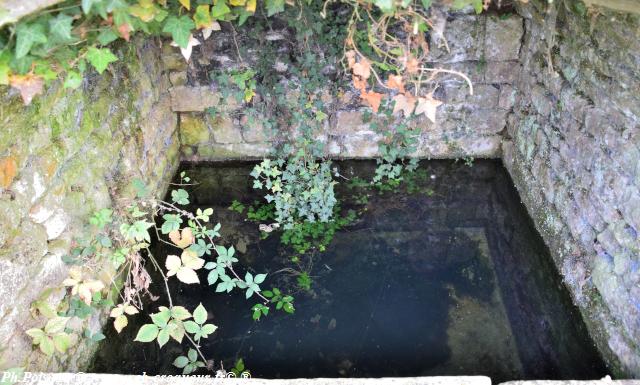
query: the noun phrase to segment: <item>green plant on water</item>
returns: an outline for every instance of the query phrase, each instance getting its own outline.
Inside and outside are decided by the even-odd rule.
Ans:
[[[236,377],[250,376],[250,372],[246,369],[244,362],[242,358],[239,358],[236,362],[234,367],[231,369],[231,373]]]
[[[337,201],[334,194],[334,187],[336,183],[332,178],[329,161],[319,161],[302,150],[293,157],[286,160],[280,159],[273,161],[266,159],[254,167],[251,175],[254,179],[253,188],[266,190],[265,200],[269,203],[273,203],[275,208],[275,221],[286,230],[293,229],[296,224],[307,222],[327,222],[333,217],[333,208]]]
[[[331,242],[336,232],[354,222],[357,216],[354,210],[350,210],[343,216],[336,215],[334,219],[328,222],[304,222],[295,224],[291,229],[284,230],[281,235],[281,243],[290,246],[299,254],[304,254],[311,250],[317,250],[323,253]],[[340,211],[338,206],[336,212]]]
[[[312,280],[308,273],[306,272],[302,272],[297,278],[297,283],[300,288],[304,290],[309,291],[311,290]]]

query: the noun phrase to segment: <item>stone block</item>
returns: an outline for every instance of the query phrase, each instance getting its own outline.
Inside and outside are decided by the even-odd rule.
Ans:
[[[176,86],[178,87],[173,87],[169,90],[171,98],[171,107],[174,112],[202,112],[210,107],[218,106],[220,99],[220,95],[214,90],[208,86],[189,87],[185,86]],[[237,103],[232,104],[229,100],[225,100],[225,106],[236,107]]]
[[[480,134],[496,134],[502,132],[506,125],[506,121],[507,111],[496,109],[475,109],[470,112],[467,118],[473,132]]]
[[[369,130],[369,125],[363,121],[363,110],[340,110],[335,113],[330,122],[329,135],[348,135],[356,132]]]
[[[246,119],[240,119],[241,126],[242,136],[245,142],[252,143],[260,142],[264,142],[268,140],[268,135],[264,126],[262,122],[263,117],[259,116]]]
[[[484,80],[486,83],[497,84],[515,84],[521,71],[521,65],[517,62],[488,62],[485,67],[484,74]]]
[[[498,106],[499,108],[508,110],[512,109],[515,104],[516,92],[515,88],[509,85],[502,85],[500,89],[500,93],[499,97]]]
[[[243,141],[242,134],[239,126],[235,125],[233,119],[227,116],[220,116],[212,119],[208,118],[212,129],[214,141],[221,144],[225,144],[242,143]]]
[[[180,136],[180,142],[184,145],[196,145],[209,142],[210,137],[209,129],[206,123],[206,117],[202,114],[194,114],[182,113],[180,116],[180,124],[179,128]]]
[[[522,17],[517,16],[504,17],[488,17],[486,21],[485,41],[484,54],[484,58],[489,61],[498,61],[517,60],[519,56],[522,36],[524,32]]]
[[[176,87],[181,86],[185,86],[187,82],[187,72],[185,71],[173,71],[169,73],[169,79],[172,86]]]
[[[432,34],[432,40],[430,43],[431,50],[429,56],[430,61],[451,63],[455,62],[472,61],[480,60],[482,53],[482,45],[477,42],[483,40],[483,25],[485,21],[484,16],[469,15],[456,18],[447,22],[444,28],[444,37],[448,45],[448,51],[441,41],[435,41],[437,34]]]

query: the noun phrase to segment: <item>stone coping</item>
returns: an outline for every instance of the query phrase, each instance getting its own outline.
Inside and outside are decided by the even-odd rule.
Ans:
[[[252,378],[248,379],[238,378],[215,378],[211,376],[154,376],[86,373],[49,373],[31,372],[26,374],[24,379],[15,383],[20,384],[65,385],[109,385],[113,384],[126,385],[164,385],[239,384],[246,382],[255,385],[372,385],[376,384],[393,385],[492,385],[491,378],[484,376],[449,376],[413,377],[356,378],[266,379]],[[498,385],[640,385],[640,380],[611,380],[608,376],[600,380],[552,380],[514,381],[505,382]]]
[[[318,378],[310,379],[302,378],[294,379],[222,378],[190,376],[154,376],[107,374],[81,373],[26,373],[24,379],[16,384],[63,385],[109,385],[113,384],[126,385],[183,385],[226,384],[278,385],[364,385],[382,384],[387,385],[491,385],[491,378],[483,376],[452,376],[418,377],[352,378]]]

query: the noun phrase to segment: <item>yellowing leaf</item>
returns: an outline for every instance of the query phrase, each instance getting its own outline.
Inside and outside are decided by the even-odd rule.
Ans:
[[[436,123],[436,113],[437,107],[443,103],[440,100],[433,99],[431,95],[427,95],[427,97],[422,97],[418,98],[418,102],[415,111],[416,115],[424,114],[431,122]]]
[[[168,255],[165,262],[165,267],[167,268],[168,272],[167,271],[167,276],[171,276],[175,275],[182,264],[180,259],[178,256],[174,255]]]
[[[190,10],[190,0],[179,0],[180,4],[181,4],[188,10]]]
[[[210,27],[206,28],[204,28],[201,30],[204,40],[208,39],[211,35],[213,31],[217,31],[221,30],[220,24],[216,21],[213,21]]]
[[[196,10],[193,16],[194,23],[196,28],[199,29],[210,28],[213,22],[210,11],[210,6],[205,4],[203,5],[196,6]]]
[[[115,318],[114,323],[113,324],[115,329],[119,334],[128,324],[128,320],[126,316],[125,315],[121,315]]]
[[[395,113],[403,110],[405,117],[409,117],[412,113],[414,109],[416,102],[416,98],[410,95],[406,94],[399,94],[392,98],[395,102],[393,111],[394,115]]]
[[[9,75],[9,82],[11,86],[19,91],[23,100],[24,105],[30,105],[33,98],[35,96],[42,93],[43,89],[44,82],[42,77],[36,75],[30,74],[25,75]]]
[[[87,305],[91,304],[93,294],[102,290],[105,286],[101,281],[90,279],[85,280],[82,278],[82,274],[79,268],[72,268],[69,273],[69,277],[63,281],[63,285],[72,287],[71,295],[78,295]]]
[[[194,251],[184,250],[181,257],[182,264],[186,267],[195,270],[197,270],[203,267],[205,261],[197,256],[197,255]]]
[[[180,230],[174,230],[169,233],[169,237],[172,242],[177,246],[182,249],[184,249],[194,243],[194,239],[191,228],[186,227],[185,227],[180,234]]]
[[[195,271],[191,269],[186,268],[182,268],[178,270],[177,274],[177,278],[182,282],[188,284],[196,284],[200,283],[199,279]]]
[[[246,11],[249,12],[253,13],[257,10],[256,9],[257,0],[248,0],[246,3]]]
[[[199,283],[199,279],[195,271],[203,267],[205,261],[197,256],[197,254],[188,250],[184,250],[180,258],[174,255],[168,255],[165,265],[168,270],[167,276],[171,276],[175,275],[180,281],[188,284]]]
[[[229,4],[233,6],[244,6],[247,0],[229,0]]]

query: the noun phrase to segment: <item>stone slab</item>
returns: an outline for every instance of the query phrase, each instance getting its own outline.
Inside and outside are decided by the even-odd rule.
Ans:
[[[387,378],[366,378],[350,379],[344,378],[284,379],[261,379],[255,378],[247,379],[235,378],[237,379],[191,376],[146,376],[138,375],[59,373],[29,373],[29,379],[25,378],[20,384],[47,385],[53,384],[60,385],[105,385],[116,384],[139,385],[165,385],[240,384],[245,383],[256,385],[379,385],[491,385],[490,378],[482,376],[455,376]]]

